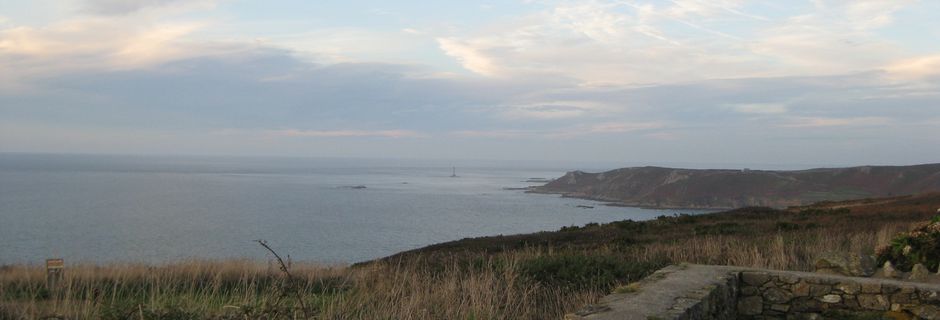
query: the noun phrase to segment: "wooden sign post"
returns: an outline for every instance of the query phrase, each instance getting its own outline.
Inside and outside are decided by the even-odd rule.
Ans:
[[[46,259],[47,283],[48,288],[55,288],[58,284],[63,276],[64,270],[64,259]]]

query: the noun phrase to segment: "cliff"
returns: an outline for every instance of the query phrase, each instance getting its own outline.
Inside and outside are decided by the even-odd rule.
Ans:
[[[845,168],[826,168],[792,171],[685,169],[654,167],[638,167],[617,169],[600,173],[573,171],[543,186],[533,188],[529,192],[560,194],[565,196],[608,201],[621,205],[667,208],[736,208],[750,206],[782,207],[804,205],[820,201],[833,201],[912,194],[940,190],[940,163],[908,166],[868,166]]]

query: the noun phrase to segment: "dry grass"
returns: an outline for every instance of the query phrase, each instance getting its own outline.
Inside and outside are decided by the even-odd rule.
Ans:
[[[274,306],[282,276],[264,264],[247,261],[192,261],[161,266],[127,265],[94,266],[90,265],[69,266],[60,287],[52,291],[46,290],[44,269],[34,266],[7,266],[0,269],[0,319],[14,318],[31,319],[54,317],[74,319],[191,319],[201,318],[236,319],[275,318],[294,319],[302,316],[297,303],[288,299]],[[440,269],[428,268],[420,260],[399,264],[375,264],[359,268],[295,265],[292,271],[312,317],[320,319],[542,319],[554,316],[593,300],[601,293],[588,290],[569,291],[533,283],[523,285],[513,265],[531,253],[520,253],[495,257],[480,257],[482,264],[470,269],[455,263]]]
[[[322,319],[542,319],[557,318],[595,300],[606,292],[599,289],[559,287],[530,281],[518,272],[517,264],[533,257],[562,254],[559,250],[542,248],[478,257],[473,268],[457,260],[443,264],[413,259],[396,263],[378,263],[356,268],[297,264],[292,269],[313,316]],[[61,287],[53,293],[45,290],[43,269],[33,266],[7,266],[0,271],[0,288],[3,312],[0,317],[36,319],[54,315],[73,319],[187,319],[204,317],[239,319],[263,317],[290,319],[301,316],[294,303],[286,302],[279,308],[272,305],[281,275],[268,265],[249,261],[192,261],[156,267],[136,264],[100,266],[87,265],[69,266]],[[891,235],[910,227],[899,223],[885,226],[875,232],[867,230],[814,230],[743,237],[737,236],[709,235],[633,247],[626,250],[598,249],[591,254],[613,255],[635,262],[683,262],[732,265],[797,270],[811,270],[812,257],[830,250],[871,252],[877,246],[887,243]]]
[[[38,319],[53,316],[64,319],[297,319],[306,314],[315,319],[556,319],[594,301],[618,286],[637,280],[664,264],[687,262],[810,271],[816,256],[828,251],[872,253],[877,247],[887,244],[893,236],[932,215],[937,203],[915,203],[920,209],[901,208],[897,211],[854,209],[852,214],[830,215],[810,215],[782,212],[747,212],[712,216],[663,218],[645,223],[622,223],[521,237],[495,237],[447,244],[356,267],[296,264],[292,267],[293,285],[308,308],[303,313],[295,295],[280,299],[285,277],[271,265],[249,261],[191,261],[158,266],[131,264],[69,266],[60,287],[50,291],[45,286],[44,271],[38,266],[0,266],[0,319]],[[570,279],[603,279],[602,283],[573,287]],[[720,228],[730,222],[734,222],[733,228]]]
[[[636,249],[634,254],[637,260],[661,260],[702,264],[729,265],[784,270],[813,271],[814,259],[826,251],[853,252],[872,254],[876,248],[886,245],[899,232],[910,230],[914,224],[910,223],[890,223],[875,229],[846,227],[842,228],[824,228],[804,231],[784,232],[754,236],[716,235],[707,235],[651,244]]]

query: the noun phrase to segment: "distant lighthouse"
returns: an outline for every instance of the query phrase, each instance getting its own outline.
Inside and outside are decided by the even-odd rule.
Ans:
[[[456,167],[452,167],[452,175],[450,177],[454,178],[459,177],[456,174]]]

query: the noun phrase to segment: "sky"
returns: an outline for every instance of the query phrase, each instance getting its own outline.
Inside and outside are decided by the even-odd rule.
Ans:
[[[235,155],[265,156],[582,161],[637,163],[745,163],[847,165],[940,163],[940,1],[873,0],[817,1],[736,0],[508,1],[351,1],[147,0],[0,0],[0,152]]]

